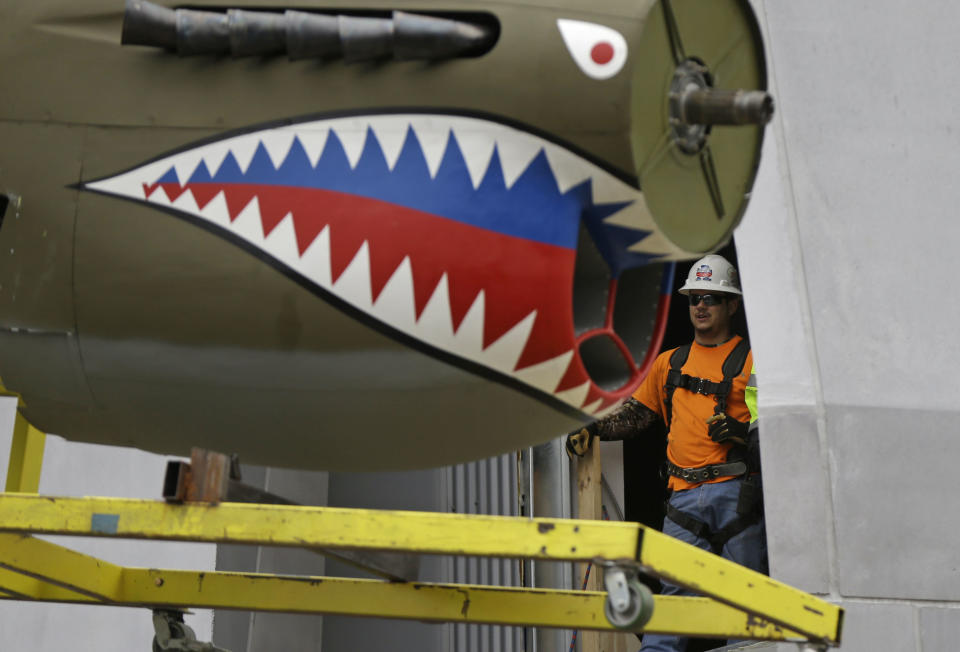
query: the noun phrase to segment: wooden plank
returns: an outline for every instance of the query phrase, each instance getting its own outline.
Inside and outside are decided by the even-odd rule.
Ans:
[[[599,440],[594,440],[593,444],[584,456],[577,462],[578,519],[603,520],[602,498],[602,466]],[[633,633],[607,632],[585,630],[580,632],[581,652],[626,652],[638,646],[639,642]],[[603,591],[603,570],[595,567],[590,568],[588,581],[584,588],[583,580],[590,564],[577,564],[578,574],[578,588],[595,591]]]

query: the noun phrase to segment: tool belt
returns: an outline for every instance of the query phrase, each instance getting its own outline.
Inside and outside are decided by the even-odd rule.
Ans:
[[[744,475],[747,470],[747,466],[745,462],[741,461],[737,461],[711,465],[695,468],[683,468],[667,461],[666,468],[668,474],[692,483],[701,482],[722,477]]]
[[[713,552],[719,555],[727,541],[762,519],[763,513],[762,492],[759,474],[746,474],[746,464],[742,462],[735,462],[692,469],[681,469],[667,462],[669,466],[681,472],[690,471],[700,472],[713,469],[726,469],[737,466],[743,467],[739,475],[745,475],[742,480],[736,509],[737,517],[725,527],[717,531],[711,530],[707,524],[700,520],[675,508],[668,500],[665,506],[667,518],[696,536],[708,541]],[[727,470],[719,470],[717,476],[734,475]],[[682,475],[674,474],[671,468],[670,473],[682,477]]]

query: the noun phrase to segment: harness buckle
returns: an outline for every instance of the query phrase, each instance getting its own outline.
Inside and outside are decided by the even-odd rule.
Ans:
[[[689,377],[689,380],[687,384],[687,389],[692,392],[700,394],[703,393],[704,386],[705,382],[703,378],[695,377]]]

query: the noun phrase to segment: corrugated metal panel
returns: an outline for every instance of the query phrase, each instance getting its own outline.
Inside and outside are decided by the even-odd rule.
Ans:
[[[517,462],[514,453],[449,468],[450,511],[458,513],[516,516],[518,503],[517,490]],[[486,625],[454,625],[452,629],[452,652],[522,652],[524,648],[524,628]],[[453,560],[451,581],[458,583],[488,584],[502,586],[520,586],[519,564],[518,560],[460,557]]]

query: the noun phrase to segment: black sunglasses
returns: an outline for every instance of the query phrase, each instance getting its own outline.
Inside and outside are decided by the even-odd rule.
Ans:
[[[718,305],[725,301],[726,297],[721,294],[704,294],[700,295],[696,294],[689,294],[688,298],[690,306],[698,306],[702,300],[705,306],[711,306]]]

